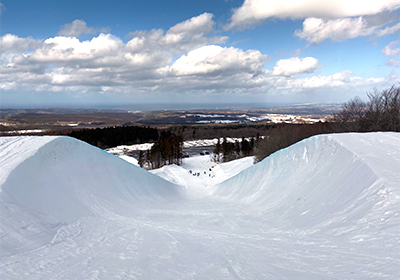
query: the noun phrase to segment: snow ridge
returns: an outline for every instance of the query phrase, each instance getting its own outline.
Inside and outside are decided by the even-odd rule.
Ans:
[[[378,223],[382,219],[398,219],[399,211],[393,211],[400,208],[400,192],[399,188],[400,176],[400,151],[399,147],[400,139],[400,133],[370,134],[349,134],[323,135],[312,137],[290,147],[277,152],[256,165],[242,172],[236,176],[220,184],[214,191],[214,195],[221,198],[243,203],[257,213],[279,214],[279,218],[274,215],[273,219],[277,219],[291,227],[310,228],[319,225],[326,225],[347,223],[351,222],[356,223],[368,217],[368,223]]]
[[[8,234],[1,242],[18,244],[28,239],[34,240],[38,232],[47,232],[51,235],[62,225],[87,217],[98,216],[105,216],[111,218],[125,208],[138,209],[158,206],[162,200],[161,205],[168,204],[180,199],[180,188],[146,171],[102,150],[75,139],[67,137],[7,137],[1,138],[1,171],[0,175],[1,189],[0,195],[2,226],[2,231]],[[26,236],[20,240],[19,232],[14,239],[11,233],[15,231],[11,228],[17,219],[22,223],[21,227],[32,230],[23,230]],[[0,250],[4,254],[7,250]]]
[[[155,198],[164,200],[179,197],[179,189],[171,184],[136,166],[127,164],[121,159],[102,150],[75,139],[67,137],[35,137],[28,139],[24,138],[21,144],[15,138],[10,141],[11,143],[1,152],[5,154],[4,165],[13,167],[2,187],[0,198],[6,198],[8,202],[28,207],[33,210],[45,213],[50,213],[64,221],[79,219],[83,209],[88,208],[82,212],[92,212],[91,205],[87,205],[91,199],[103,199],[109,203],[123,201],[131,202],[136,201],[145,202]],[[18,147],[24,147],[33,141],[35,146],[20,156]]]

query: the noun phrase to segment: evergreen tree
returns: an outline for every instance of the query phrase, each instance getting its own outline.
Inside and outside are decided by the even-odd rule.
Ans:
[[[235,157],[236,159],[241,157],[241,146],[239,142],[239,141],[236,140],[234,145]]]
[[[138,165],[143,168],[145,159],[144,156],[144,155],[143,151],[140,150],[139,152]]]
[[[242,138],[241,146],[242,150],[243,157],[244,155],[245,157],[250,155],[251,153],[251,149],[252,151],[250,143],[243,137]]]
[[[222,148],[221,147],[220,139],[218,137],[217,144],[216,144],[213,152],[214,154],[214,161],[219,162],[220,162],[220,156]]]
[[[150,156],[148,158],[148,164],[151,169],[155,168],[159,168],[165,165],[171,164],[175,164],[180,165],[182,162],[183,137],[180,131],[178,135],[172,134],[174,133],[162,131],[160,135],[160,139],[156,141],[149,152]]]

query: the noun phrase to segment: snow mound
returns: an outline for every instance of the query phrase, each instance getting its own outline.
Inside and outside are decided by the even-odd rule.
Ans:
[[[400,133],[369,133],[365,134],[336,134],[315,136],[300,142],[288,148],[279,151],[255,165],[219,185],[214,191],[214,195],[223,199],[230,200],[244,204],[251,211],[272,222],[279,221],[281,226],[309,229],[316,226],[324,227],[331,229],[351,224],[355,226],[367,228],[372,225],[376,229],[383,227],[390,228],[393,233],[399,230],[400,194]]]
[[[65,221],[74,220],[86,214],[96,212],[97,208],[90,204],[88,199],[116,203],[123,201],[130,203],[149,202],[155,198],[163,200],[178,197],[178,192],[175,186],[150,173],[119,158],[83,142],[69,137],[17,137],[1,139],[4,143],[7,139],[7,149],[2,150],[2,160],[1,165],[8,167],[2,170],[1,179],[2,184],[0,196],[2,200],[39,212],[48,213]],[[19,153],[22,148],[23,154]]]
[[[35,235],[39,231],[48,231],[42,227],[46,224],[48,228],[55,228],[62,224],[89,216],[101,215],[110,217],[117,214],[124,208],[132,208],[155,207],[160,204],[160,200],[166,203],[179,199],[180,195],[179,189],[169,182],[102,150],[75,139],[67,137],[8,137],[0,139],[0,181],[1,185],[0,195],[2,227],[0,233],[6,233],[9,238],[13,239],[12,244],[28,239],[24,234]],[[39,228],[30,232],[21,233],[24,237],[19,241],[20,234],[13,238],[16,233],[12,228],[5,228],[9,226],[13,227],[19,222],[15,221],[21,221],[21,227],[31,228],[30,223],[35,223]]]

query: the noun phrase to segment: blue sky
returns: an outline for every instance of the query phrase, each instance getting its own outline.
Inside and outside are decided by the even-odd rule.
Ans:
[[[317,0],[252,0],[240,1],[218,0],[133,1],[81,0],[56,1],[44,0],[2,0],[0,12],[0,108],[61,107],[112,107],[117,104],[164,103],[307,103],[344,102],[357,95],[364,98],[369,90],[387,88],[399,82],[400,52],[400,0],[365,1],[357,0],[332,0],[328,2]]]

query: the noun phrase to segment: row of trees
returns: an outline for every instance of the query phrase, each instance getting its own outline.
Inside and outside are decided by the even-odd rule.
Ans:
[[[162,131],[160,139],[155,142],[151,149],[146,152],[140,151],[139,154],[138,164],[142,167],[147,167],[145,168],[152,169],[159,168],[165,165],[174,164],[179,165],[182,163],[183,149],[183,137],[181,133],[177,135],[170,132]]]
[[[76,138],[103,149],[111,147],[115,147],[119,145],[124,145],[141,144],[147,142],[151,142],[155,141],[159,139],[159,134],[158,129],[149,127],[135,126],[115,126],[111,127],[91,129],[85,129],[73,131],[67,135]]]
[[[257,123],[252,123],[248,124],[221,124],[199,125],[185,125],[177,127],[171,127],[170,129],[182,130],[183,136],[185,140],[208,139],[223,138],[223,137],[238,138],[244,137],[248,138],[252,136],[258,135],[263,135],[275,124]]]
[[[258,162],[262,160],[266,157],[279,150],[290,146],[302,140],[315,135],[322,134],[331,133],[335,132],[334,127],[331,123],[325,123],[319,122],[314,124],[282,124],[270,130],[263,140],[262,138],[258,144],[255,153],[255,161]]]
[[[341,112],[333,117],[332,121],[338,125],[337,130],[348,132],[360,132],[383,131],[400,131],[400,86],[392,86],[390,89],[386,89],[381,91],[375,90],[372,92],[367,94],[369,100],[366,102],[362,101],[359,97],[352,99],[344,104]]]
[[[217,162],[225,162],[244,157],[252,155],[254,150],[256,141],[254,137],[251,137],[249,141],[242,136],[241,142],[237,141],[233,142],[228,142],[225,136],[221,144],[219,137],[217,143],[214,148],[213,154],[213,160]],[[257,135],[257,139],[260,137]]]

